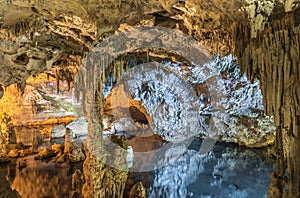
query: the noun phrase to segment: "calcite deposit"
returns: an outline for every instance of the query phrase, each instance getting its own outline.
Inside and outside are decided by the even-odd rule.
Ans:
[[[48,74],[56,78],[57,91],[61,92],[59,85],[66,81],[69,90],[74,82],[77,71],[84,77],[78,79],[78,84],[85,85],[75,91],[78,96],[80,91],[92,89],[81,96],[84,101],[85,114],[89,122],[89,130],[94,129],[95,134],[90,134],[91,138],[102,135],[101,124],[92,125],[96,122],[101,122],[104,104],[104,99],[101,94],[102,88],[98,83],[104,79],[105,75],[91,80],[95,84],[87,84],[83,74],[99,74],[92,71],[85,71],[86,67],[80,61],[98,44],[118,32],[137,27],[150,26],[163,27],[180,31],[194,38],[205,50],[208,57],[214,54],[226,55],[231,53],[235,55],[242,71],[247,73],[248,78],[253,82],[257,78],[260,82],[266,115],[274,116],[276,128],[276,136],[275,153],[277,158],[276,170],[272,176],[272,183],[269,190],[269,197],[299,197],[300,165],[299,157],[300,153],[299,104],[299,78],[300,74],[299,65],[300,4],[298,0],[187,0],[183,1],[173,0],[148,0],[144,1],[132,0],[127,1],[115,0],[98,1],[94,0],[53,1],[37,0],[0,0],[0,98],[10,94],[20,99],[26,91],[27,79],[40,73]],[[86,179],[83,191],[87,196],[97,191],[99,196],[121,197],[124,188],[123,182],[126,178],[126,173],[117,172],[121,177],[117,180],[110,180],[114,170],[104,167],[87,149],[84,174]],[[7,134],[8,123],[2,119],[1,124],[1,144],[6,145],[10,140]],[[13,119],[19,112],[12,111],[0,113]],[[15,192],[11,190],[6,192],[11,196],[17,196]],[[100,170],[106,170],[103,175],[93,174]],[[178,40],[176,42],[183,43],[187,40]],[[120,74],[120,70],[115,69],[116,74]],[[158,56],[153,52],[150,57]],[[88,110],[97,108],[97,112]],[[3,185],[7,185],[7,181],[3,181]],[[114,189],[110,193],[107,189]],[[33,113],[39,109],[33,109]]]

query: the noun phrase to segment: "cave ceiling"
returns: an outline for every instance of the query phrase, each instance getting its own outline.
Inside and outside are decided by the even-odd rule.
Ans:
[[[100,41],[115,33],[132,27],[145,26],[162,26],[175,29],[179,29],[195,38],[209,53],[225,55],[236,51],[234,43],[236,38],[244,39],[244,33],[235,31],[239,24],[250,24],[249,36],[254,38],[266,25],[272,15],[296,10],[299,6],[298,0],[210,0],[187,0],[183,1],[177,0],[130,0],[126,1],[120,0],[69,0],[65,1],[55,0],[51,1],[43,0],[0,0],[0,41],[0,82],[5,86],[18,83],[22,89],[25,85],[25,80],[30,76],[48,70],[57,63],[60,58],[71,54],[83,57],[88,52]]]

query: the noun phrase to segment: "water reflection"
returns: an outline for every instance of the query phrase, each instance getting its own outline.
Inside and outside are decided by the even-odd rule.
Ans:
[[[146,178],[143,182],[147,188],[147,197],[204,197],[267,197],[267,192],[270,181],[269,175],[273,169],[273,161],[270,156],[266,155],[264,150],[256,150],[243,148],[232,145],[216,144],[212,152],[205,155],[199,153],[200,146],[202,141],[198,139],[194,141],[188,150],[175,161],[162,168],[152,172],[145,173],[144,177],[140,174],[132,174],[130,180],[136,180]],[[149,175],[151,175],[151,180],[149,183]]]
[[[6,187],[1,185],[8,194],[2,196],[15,197],[17,193],[19,196],[24,198],[31,197],[29,198],[48,197],[69,197],[71,192],[71,187],[72,173],[69,164],[64,164],[48,163],[34,160],[32,155],[25,158],[27,163],[27,167],[21,170],[16,168],[16,164],[18,164],[18,160],[25,160],[23,159],[18,159],[16,162],[15,160],[8,165],[1,165],[0,170],[0,177],[3,181],[0,183],[6,184]],[[14,190],[14,194],[7,191]]]

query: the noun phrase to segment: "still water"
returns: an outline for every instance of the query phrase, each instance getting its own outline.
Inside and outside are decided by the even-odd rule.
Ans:
[[[267,197],[268,186],[271,181],[269,175],[272,171],[274,162],[265,149],[251,149],[238,146],[234,144],[217,143],[211,152],[204,154],[200,154],[199,150],[202,143],[202,139],[195,139],[185,153],[172,162],[157,170],[144,173],[130,173],[128,184],[130,184],[142,181],[147,190],[147,197],[195,197],[199,198],[218,197],[254,197],[258,198],[263,197]]]
[[[203,197],[254,197],[258,198],[263,197],[267,197],[268,186],[271,181],[269,175],[272,171],[274,162],[272,158],[268,155],[266,149],[250,149],[238,146],[234,144],[218,143],[214,146],[213,150],[205,154],[200,154],[199,150],[202,142],[202,139],[195,139],[186,151],[175,160],[163,167],[152,171],[139,173],[129,172],[129,177],[127,183],[127,193],[134,183],[141,181],[146,188],[147,193],[147,197],[195,197],[199,198]],[[5,197],[4,192],[16,190],[21,197],[71,197],[72,172],[83,164],[74,165],[66,164],[48,163],[34,160],[32,155],[26,158],[27,162],[27,167],[21,170],[16,167],[18,160],[13,161],[9,164],[3,164],[0,166],[1,190],[2,195],[0,197]]]

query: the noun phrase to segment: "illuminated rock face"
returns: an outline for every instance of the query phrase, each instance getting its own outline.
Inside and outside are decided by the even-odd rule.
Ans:
[[[92,0],[78,0],[70,2],[61,2],[57,0],[51,2],[45,1],[9,1],[1,0],[0,13],[1,37],[0,55],[1,59],[1,68],[15,68],[0,73],[0,80],[6,86],[13,83],[18,83],[23,89],[25,80],[31,75],[49,69],[56,60],[60,59],[62,52],[81,54],[88,52],[97,41],[113,34],[115,30],[129,26],[157,25],[179,29],[192,36],[207,48],[209,52],[225,55],[233,51],[235,26],[242,22],[251,21],[251,34],[254,38],[265,26],[268,22],[268,17],[279,11],[291,11],[297,9],[299,5],[298,1],[283,0],[276,3],[270,0],[261,1],[253,0],[212,1],[208,2],[204,0],[188,0],[183,2],[174,0],[170,1],[160,0],[139,1],[133,0],[127,1],[111,0],[104,3]]]
[[[82,55],[90,50],[94,43],[114,33],[119,27],[134,26],[142,26],[143,24],[158,25],[179,29],[192,36],[207,48],[209,52],[223,55],[233,52],[237,57],[243,71],[246,71],[252,81],[256,76],[261,82],[264,99],[265,112],[270,115],[274,115],[275,123],[277,127],[276,153],[278,158],[274,181],[270,189],[270,196],[299,197],[300,166],[299,157],[300,153],[299,142],[299,70],[299,0],[262,1],[254,0],[226,0],[218,1],[194,0],[178,1],[174,0],[122,1],[111,0],[104,3],[94,0],[82,0],[62,2],[58,0],[52,1],[11,1],[1,0],[0,7],[1,44],[0,49],[0,81],[5,86],[17,83],[20,90],[25,91],[25,80],[30,76],[49,69],[52,65],[63,57],[62,53]],[[289,184],[287,193],[284,189],[284,179],[287,168]]]
[[[10,116],[3,112],[0,112],[0,159],[1,159],[3,154],[8,154],[7,146],[10,144],[14,143],[16,142],[16,138],[14,132],[13,127]]]
[[[269,195],[273,197],[298,197],[300,194],[299,190],[300,170],[299,156],[300,154],[299,101],[300,90],[299,87],[299,78],[300,74],[299,65],[299,48],[300,30],[299,17],[300,11],[298,8],[295,12],[272,16],[270,17],[268,27],[258,35],[256,39],[251,39],[239,44],[245,47],[239,50],[238,55],[242,68],[252,80],[255,76],[260,80],[262,93],[264,97],[264,102],[265,112],[269,115],[274,115],[275,121],[277,128],[276,150],[277,160],[276,164],[277,168],[273,176],[273,182],[270,187],[269,191]],[[278,178],[284,178],[288,179],[288,191],[284,190],[285,182]]]

